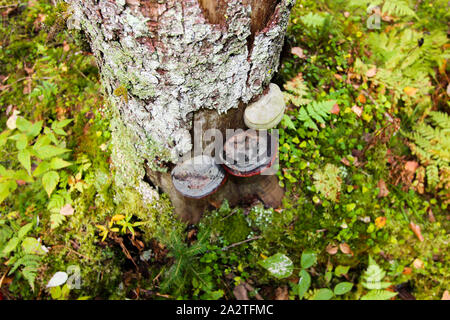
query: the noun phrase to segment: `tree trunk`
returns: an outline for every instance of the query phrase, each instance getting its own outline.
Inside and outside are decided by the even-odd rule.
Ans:
[[[279,66],[279,59],[290,12],[296,0],[66,0],[71,11],[69,27],[81,30],[90,44],[99,68],[103,86],[111,104],[111,118],[113,151],[112,158],[116,173],[116,183],[121,187],[129,187],[137,189],[148,204],[159,197],[154,187],[158,187],[168,194],[181,218],[196,223],[208,205],[220,202],[226,197],[236,204],[242,196],[256,195],[268,205],[278,206],[283,194],[275,177],[257,178],[237,181],[233,178],[215,195],[203,200],[193,200],[185,198],[175,190],[171,181],[170,171],[182,156],[193,152],[193,142],[196,138],[202,147],[208,146],[202,135],[209,128],[217,128],[225,135],[225,129],[244,128],[243,113],[247,105],[261,96]],[[194,124],[202,124],[201,132],[194,132]]]

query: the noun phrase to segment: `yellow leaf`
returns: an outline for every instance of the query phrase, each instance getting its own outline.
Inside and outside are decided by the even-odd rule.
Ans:
[[[385,226],[387,219],[386,217],[378,217],[375,219],[375,223],[376,227],[381,229],[382,228]]]
[[[417,93],[418,89],[411,87],[405,87],[404,90],[405,94],[406,94],[411,97],[415,95]]]

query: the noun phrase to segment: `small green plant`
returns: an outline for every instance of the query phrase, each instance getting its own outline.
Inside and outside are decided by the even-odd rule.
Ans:
[[[388,288],[392,283],[382,280],[386,277],[386,272],[382,270],[372,257],[369,256],[369,264],[367,269],[362,276],[362,280],[361,282],[362,286],[370,291],[362,297],[361,296],[361,300],[388,300],[396,296],[397,294],[396,292],[392,292],[384,289]]]
[[[319,169],[314,172],[313,177],[314,181],[314,185],[317,191],[322,194],[325,198],[334,201],[336,201],[339,192],[341,187],[342,180],[339,175],[339,168],[332,164],[327,164],[323,169]]]
[[[35,179],[39,179],[49,198],[55,189],[60,179],[59,170],[71,165],[71,163],[63,159],[62,155],[70,151],[64,147],[64,141],[60,141],[57,137],[66,135],[63,128],[73,120],[54,121],[51,127],[43,127],[43,121],[39,121],[32,123],[24,118],[13,115],[8,121],[8,129],[1,133],[0,138],[0,147],[4,146],[9,142],[14,141],[14,144],[9,144],[13,150],[10,154],[15,155],[15,159],[12,160],[8,169],[0,164],[0,204],[13,192],[17,189],[18,185],[17,180],[26,183],[33,183]],[[21,165],[22,169],[15,165],[15,160]],[[32,164],[36,164],[36,168],[32,171]]]

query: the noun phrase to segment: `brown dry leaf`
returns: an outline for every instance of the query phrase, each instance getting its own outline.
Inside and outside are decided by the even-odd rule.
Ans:
[[[27,182],[23,180],[16,180],[16,183],[20,186],[26,185]]]
[[[342,163],[347,166],[350,166],[351,165],[348,159],[344,157],[344,158],[341,159],[341,163]]]
[[[60,214],[64,215],[65,216],[69,216],[74,214],[74,208],[69,204],[67,204],[60,209]]]
[[[326,248],[326,252],[331,255],[335,255],[338,251],[338,246],[334,245],[330,243]]]
[[[342,80],[342,76],[338,74],[334,74],[334,77],[338,80]]]
[[[405,170],[411,173],[414,173],[417,169],[419,165],[416,161],[407,161],[405,165]]]
[[[70,49],[70,47],[68,43],[66,42],[68,41],[64,41],[63,44],[63,50],[64,52],[68,52]]]
[[[234,288],[233,293],[236,299],[239,300],[250,300],[248,296],[248,294],[247,290],[243,284],[240,284]]]
[[[275,292],[275,299],[273,300],[289,300],[288,286],[284,286],[282,287],[278,287]]]
[[[339,249],[340,249],[342,253],[347,254],[349,254],[353,256],[353,252],[352,251],[347,243],[342,243],[339,245]]]
[[[351,14],[347,11],[346,12],[345,10],[344,15],[347,19],[350,15]]]
[[[421,260],[417,258],[413,261],[413,266],[417,269],[423,269],[424,267],[424,262]]]
[[[375,223],[376,227],[380,229],[384,227],[386,223],[387,219],[386,217],[378,217],[375,219]]]
[[[419,241],[423,242],[424,240],[424,239],[421,233],[421,229],[420,226],[411,221],[410,223],[410,227],[419,240]]]
[[[361,117],[363,111],[361,107],[359,107],[356,105],[355,105],[350,109],[359,117]]]
[[[445,290],[441,299],[442,300],[450,300],[450,294],[448,290]]]
[[[291,53],[297,56],[302,59],[305,59],[306,57],[304,53],[303,54],[303,49],[299,47],[294,47],[291,49]]]
[[[384,180],[382,179],[380,179],[377,184],[377,186],[379,189],[380,190],[378,196],[376,197],[380,198],[385,197],[389,194],[389,191]]]
[[[375,65],[374,67],[373,67],[366,72],[366,76],[370,78],[370,77],[374,77],[376,75],[377,71],[377,69]]]
[[[339,114],[340,110],[339,106],[336,102],[336,104],[334,104],[332,109],[331,112],[331,113],[336,115]]]
[[[409,87],[405,87],[404,90],[405,94],[406,94],[411,97],[415,95],[416,94],[418,90],[417,88]]]

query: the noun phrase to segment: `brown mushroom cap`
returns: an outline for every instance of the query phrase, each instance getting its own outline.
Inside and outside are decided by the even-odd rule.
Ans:
[[[226,171],[233,175],[241,177],[249,177],[261,174],[265,170],[271,167],[276,158],[278,143],[273,143],[273,137],[266,131],[260,131],[248,130],[234,135],[226,141],[221,158],[224,167]]]
[[[203,198],[215,192],[225,181],[226,177],[226,173],[222,167],[216,164],[213,158],[205,155],[201,155],[189,159],[177,165],[172,172],[172,180],[175,187],[181,194],[187,197],[197,199]]]

